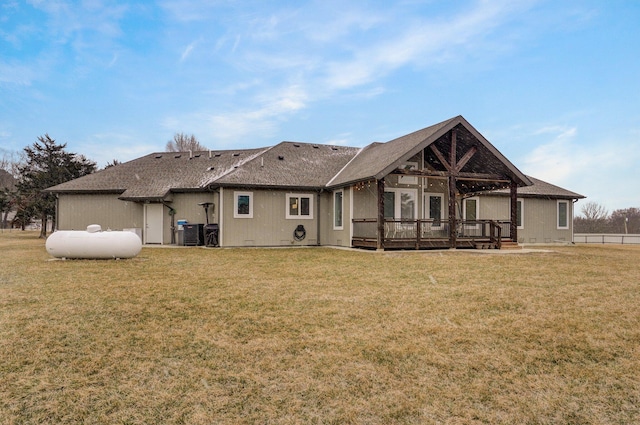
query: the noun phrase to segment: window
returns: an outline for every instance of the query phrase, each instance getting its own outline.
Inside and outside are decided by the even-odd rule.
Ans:
[[[465,222],[465,228],[470,229],[479,229],[479,223],[469,223],[474,222],[479,219],[479,199],[475,197],[471,198],[464,199],[463,206],[463,219]]]
[[[517,228],[520,229],[524,229],[524,225],[523,216],[524,212],[523,207],[524,207],[524,203],[522,199],[518,199],[517,202],[517,213],[516,211],[517,217]]]
[[[414,220],[416,217],[416,203],[417,191],[414,189],[391,189],[384,192],[384,210],[385,218],[392,219]]]
[[[393,219],[395,216],[395,192],[391,192],[385,191],[384,194],[384,217],[387,219]]]
[[[334,230],[343,230],[343,191],[341,190],[334,192]]]
[[[468,198],[464,200],[464,210],[463,212],[465,221],[474,221],[478,220],[478,198]]]
[[[557,229],[569,229],[569,202],[567,201],[559,200],[557,204]]]
[[[253,192],[234,192],[234,218],[253,218]]]
[[[443,198],[444,200],[443,194],[439,193],[424,193],[424,203],[423,210],[425,218],[428,219],[433,220],[432,224],[432,228],[441,226],[441,221],[443,217],[443,204],[444,206]]]
[[[409,184],[414,185],[418,183],[418,179],[416,176],[400,175],[398,177],[398,184]],[[407,162],[402,166],[398,168],[402,170],[413,171],[418,170],[418,162]]]
[[[287,194],[286,197],[286,219],[313,219],[313,195]]]

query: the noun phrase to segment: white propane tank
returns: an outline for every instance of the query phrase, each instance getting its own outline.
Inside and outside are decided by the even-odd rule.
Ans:
[[[86,231],[56,231],[49,236],[46,241],[46,249],[49,254],[57,258],[82,259],[114,259],[118,258],[123,259],[135,257],[141,251],[142,243],[139,237],[135,233],[128,231],[109,231],[103,232],[100,225],[92,224],[87,227]]]

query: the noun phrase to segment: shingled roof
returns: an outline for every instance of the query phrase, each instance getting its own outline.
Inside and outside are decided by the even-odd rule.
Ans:
[[[456,128],[458,136],[458,146],[465,150],[474,149],[475,154],[462,171],[474,172],[489,167],[492,174],[513,180],[520,186],[528,186],[533,182],[513,165],[460,115],[442,122],[385,143],[374,143],[362,148],[291,142],[283,142],[271,147],[256,149],[171,153],[165,152],[155,153],[46,189],[54,193],[118,193],[120,199],[136,201],[157,201],[165,199],[172,192],[200,191],[220,187],[249,187],[282,188],[318,190],[328,188],[343,187],[356,182],[383,178],[416,154],[432,144],[441,151],[446,152],[449,131]],[[444,168],[438,159],[428,158],[433,172],[441,172]],[[465,188],[478,190],[467,180]],[[526,187],[520,187],[519,194],[528,194]]]
[[[373,143],[364,148],[344,169],[340,171],[330,183],[331,186],[339,186],[354,182],[372,179],[378,179],[385,175],[390,171],[398,167],[402,162],[411,157],[420,150],[420,145],[426,140],[441,132],[442,128],[447,128],[457,117],[431,126],[385,143]],[[390,170],[385,173],[386,169]]]
[[[477,151],[461,171],[480,172],[486,172],[486,168],[490,168],[493,174],[512,179],[520,186],[524,186],[532,184],[523,173],[522,173],[467,121],[461,115],[385,143],[373,143],[365,148],[330,182],[330,186],[342,186],[347,184],[370,179],[380,179],[387,175],[419,152],[433,144],[447,154],[449,141],[447,134],[450,130],[456,129],[458,134],[458,146],[465,149],[473,147]],[[434,166],[434,171],[445,171],[444,166],[435,158],[430,158],[430,164]],[[476,190],[474,184],[460,185],[458,190]]]
[[[199,152],[191,153],[187,152],[175,153],[171,152],[153,153],[131,161],[111,167],[47,189],[47,191],[57,193],[112,193],[121,194],[120,199],[138,201],[163,199],[172,191],[180,192],[202,190],[210,183],[240,166],[267,149],[263,149]]]
[[[519,197],[544,197],[552,199],[582,199],[586,198],[585,196],[562,188],[536,178],[529,176],[527,176],[533,184],[529,186],[518,188],[517,193]],[[484,193],[503,196],[509,196],[510,193],[507,188]]]
[[[313,189],[323,188],[358,152],[359,148],[290,142],[282,142],[266,151],[221,177],[209,183],[224,186],[238,186],[249,187],[253,186],[268,187],[289,187]]]

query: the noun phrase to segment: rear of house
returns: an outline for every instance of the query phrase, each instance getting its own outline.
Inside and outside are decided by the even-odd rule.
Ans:
[[[180,153],[154,153],[48,189],[57,194],[58,229],[81,230],[94,223],[113,230],[130,229],[140,235],[145,244],[185,244],[186,231],[205,232],[203,224],[215,223],[217,246],[297,246],[322,245],[384,249],[395,248],[474,247],[480,242],[498,247],[502,239],[528,243],[544,243],[572,239],[573,201],[582,196],[524,175],[462,117],[456,117],[386,143],[376,143],[360,148],[289,142],[258,149]]]

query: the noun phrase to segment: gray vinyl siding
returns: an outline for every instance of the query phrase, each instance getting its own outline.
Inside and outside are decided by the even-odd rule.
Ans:
[[[534,243],[541,244],[562,241],[569,242],[573,240],[573,204],[572,200],[567,200],[569,208],[568,215],[569,229],[557,229],[558,199],[542,198],[527,198],[517,198],[523,202],[523,227],[517,230],[519,243]],[[510,220],[510,198],[503,196],[480,196],[480,219]]]
[[[551,243],[560,241],[569,242],[573,241],[573,204],[572,200],[567,200],[569,209],[568,212],[569,229],[557,229],[558,214],[557,207],[558,199],[524,198],[524,228],[518,230],[518,241],[521,243]]]
[[[321,231],[320,244],[325,245],[351,247],[350,232],[351,221],[350,212],[350,190],[348,187],[343,189],[343,223],[342,230],[338,230],[334,229],[334,191],[321,193],[320,214],[320,225]]]
[[[172,197],[172,202],[167,204],[175,210],[174,225],[176,233],[175,240],[177,244],[178,238],[177,234],[178,230],[178,220],[185,220],[191,224],[207,224],[204,208],[199,204],[205,202],[210,202],[215,205],[209,207],[209,223],[218,223],[219,205],[218,198],[218,194],[213,192],[199,192],[197,193],[175,193]],[[164,209],[165,213],[163,223],[163,244],[170,244],[171,240],[171,218],[169,214],[169,210],[166,206]]]
[[[176,211],[175,220],[186,220],[190,223],[200,223],[205,224],[207,221],[204,209],[199,203],[210,202],[215,204],[209,208],[209,223],[218,223],[218,210],[217,193],[180,193],[173,196],[173,202],[169,204]]]
[[[495,220],[510,221],[510,198],[506,197],[488,196],[479,196],[479,219],[484,220]]]
[[[363,186],[356,186],[353,190],[353,218],[361,219],[370,218],[377,218],[377,182],[372,182],[368,183]]]
[[[142,228],[144,223],[143,210],[142,204],[119,200],[117,194],[60,194],[58,199],[57,228],[61,230],[85,230],[89,224],[98,224],[104,229],[121,230],[125,228]]]
[[[222,242],[224,246],[230,247],[237,246],[299,246],[318,245],[318,213],[317,208],[318,197],[317,192],[305,191],[259,190],[224,188],[223,193]],[[286,219],[286,197],[287,193],[310,195],[313,199],[313,219]],[[234,191],[253,193],[253,218],[234,218]],[[306,236],[304,240],[300,241],[295,240],[293,235],[297,225],[303,225],[306,231]]]

